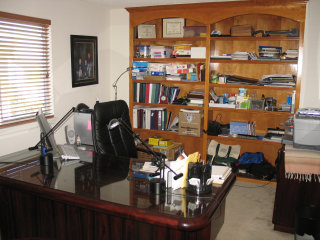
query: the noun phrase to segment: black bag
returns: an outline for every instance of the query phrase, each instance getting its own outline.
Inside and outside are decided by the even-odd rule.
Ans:
[[[217,136],[222,133],[222,131],[220,123],[216,121],[211,121],[210,123],[209,121],[208,127],[207,134],[213,136]]]

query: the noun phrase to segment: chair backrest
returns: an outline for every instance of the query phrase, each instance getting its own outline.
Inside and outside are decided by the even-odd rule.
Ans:
[[[103,102],[104,103],[97,102],[94,107],[94,110],[92,114],[92,128],[93,140],[94,148],[97,153],[105,154],[109,154],[117,156],[131,157],[136,158],[137,156],[137,150],[135,145],[133,136],[120,125],[117,126],[110,130],[108,126],[111,120],[120,118],[131,128],[128,105],[125,101],[121,100],[115,100],[117,101]]]

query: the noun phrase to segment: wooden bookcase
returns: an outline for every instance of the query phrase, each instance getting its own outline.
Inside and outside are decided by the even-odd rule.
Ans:
[[[131,67],[135,60],[159,63],[205,63],[205,81],[199,82],[176,81],[136,80],[130,79],[129,91],[130,101],[130,116],[132,122],[133,116],[133,106],[142,105],[157,107],[165,107],[177,115],[182,108],[195,109],[201,109],[204,113],[204,129],[207,130],[208,122],[216,119],[219,114],[219,121],[225,124],[231,121],[254,121],[256,128],[256,133],[263,136],[269,128],[283,127],[279,124],[285,122],[293,113],[284,112],[218,108],[209,107],[209,91],[212,87],[218,95],[226,92],[237,93],[239,88],[247,88],[250,96],[253,92],[260,99],[262,93],[266,97],[273,97],[277,99],[277,105],[285,103],[288,95],[296,90],[295,105],[295,110],[299,107],[302,63],[303,53],[303,43],[306,5],[307,1],[300,0],[276,1],[266,4],[263,0],[249,1],[205,3],[130,8],[126,9],[130,14],[130,52],[129,59]],[[207,153],[207,145],[211,139],[227,144],[241,144],[241,152],[263,152],[267,161],[274,164],[279,150],[282,146],[282,143],[262,140],[252,140],[228,137],[210,136],[204,133],[201,137],[182,136],[174,132],[134,128],[134,131],[138,132],[143,139],[152,136],[156,136],[168,138],[178,142],[183,142],[187,154],[199,151],[204,159]],[[178,86],[181,90],[179,97],[185,94],[192,89],[203,89],[205,92],[204,107],[167,104],[138,103],[133,101],[133,87],[136,82],[153,83],[159,83],[169,86]],[[155,45],[172,46],[176,44],[189,44],[206,47],[206,58],[202,59],[186,58],[135,58],[136,45]],[[282,87],[224,84],[215,84],[210,82],[210,75],[212,71],[222,74],[237,75],[250,78],[261,79],[262,75],[271,74],[291,74],[296,75],[297,79],[296,87]],[[299,57],[297,61],[225,60],[215,59],[214,56],[241,51],[258,53],[259,45],[266,46],[277,46],[282,47],[283,51],[290,49],[299,49]],[[185,26],[206,26],[206,37],[163,38],[162,33],[162,23],[164,18],[185,18]],[[230,28],[235,25],[242,25],[250,23],[255,30],[264,30],[268,31],[298,29],[299,37],[289,37],[282,35],[263,37],[258,35],[251,37],[211,37],[210,33],[214,30],[218,30],[223,34],[230,34]],[[136,38],[137,26],[141,24],[152,24],[156,26],[156,38]]]

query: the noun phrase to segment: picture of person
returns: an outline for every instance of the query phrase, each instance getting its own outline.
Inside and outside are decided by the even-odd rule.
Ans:
[[[98,83],[97,62],[97,43],[96,37],[79,36],[71,35],[71,40],[72,74],[72,81],[73,87],[83,86],[87,85],[96,84]]]

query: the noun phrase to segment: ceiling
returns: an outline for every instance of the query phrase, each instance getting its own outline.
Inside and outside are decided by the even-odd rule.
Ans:
[[[131,7],[150,6],[162,5],[177,4],[195,3],[204,2],[219,2],[236,1],[234,0],[84,0],[82,1],[91,2],[95,2],[103,4],[111,8],[124,8]]]

